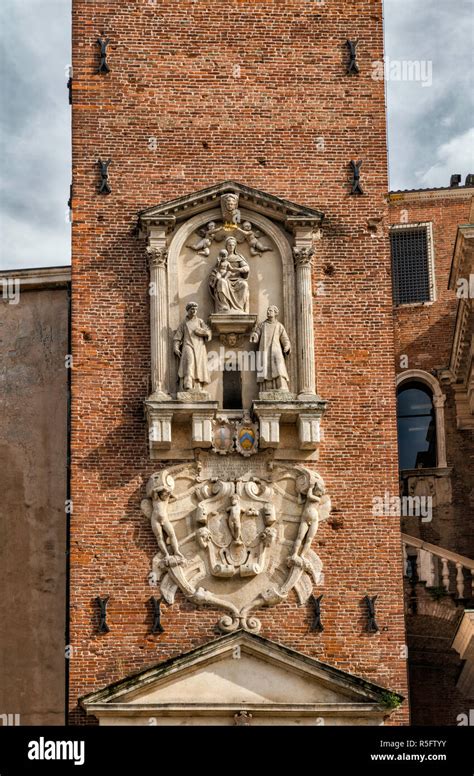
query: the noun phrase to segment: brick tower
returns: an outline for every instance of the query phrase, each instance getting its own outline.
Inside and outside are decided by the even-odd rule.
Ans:
[[[160,718],[161,703],[185,703],[169,677],[181,659],[188,680],[199,683],[204,666],[219,660],[231,673],[237,664],[227,654],[246,656],[239,666],[287,687],[286,698],[267,698],[272,717],[288,724],[297,718],[326,717],[323,703],[331,696],[339,705],[334,724],[360,724],[364,720],[403,724],[408,722],[401,548],[398,516],[373,515],[374,498],[398,494],[390,254],[387,234],[387,154],[383,81],[372,78],[374,64],[383,58],[382,0],[73,0],[73,201],[70,639],[73,654],[69,666],[71,722],[92,723],[139,713],[125,709],[131,698],[147,698],[141,720]],[[186,323],[186,305],[196,298],[211,339],[203,347],[248,347],[250,326],[262,322],[269,302],[276,302],[292,353],[283,353],[289,377],[286,393],[280,384],[258,393],[250,378],[236,398],[231,382],[217,376],[201,395],[176,379],[188,373],[173,350],[178,324]],[[215,508],[230,535],[224,572],[209,557],[213,526],[195,510],[222,497],[205,482],[224,480],[222,498]],[[267,560],[263,549],[253,565],[250,548],[244,563],[235,547],[250,547],[228,510],[248,497],[238,518],[244,524],[263,524],[269,538]],[[212,311],[206,280],[221,253],[239,258],[247,269],[238,281],[219,276]],[[246,717],[267,720],[258,703],[247,697],[238,709],[231,697],[212,713],[223,725]],[[319,525],[309,549],[287,549],[295,539],[291,526],[315,527],[311,501],[319,506]],[[270,592],[259,583],[266,563],[280,576]],[[252,615],[245,619],[239,596],[255,586]],[[183,471],[193,479],[195,501],[185,504]],[[190,550],[200,530],[209,528],[208,546]],[[156,561],[166,576],[154,575],[159,532],[167,548]],[[235,301],[225,322],[216,297]],[[180,566],[171,548],[174,535],[187,565]],[[193,588],[192,570],[209,576]],[[291,484],[283,494],[271,473]],[[308,698],[303,690],[300,672],[308,673]],[[150,599],[161,600],[161,624]],[[330,495],[332,511],[324,516],[325,493]],[[248,309],[236,309],[249,289]],[[216,450],[228,438],[231,450]],[[299,712],[290,703],[307,705]]]

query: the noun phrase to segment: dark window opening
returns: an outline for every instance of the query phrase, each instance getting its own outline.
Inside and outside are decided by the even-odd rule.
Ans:
[[[391,246],[394,302],[396,305],[429,301],[431,300],[431,287],[430,266],[428,244],[428,232],[426,227],[419,228],[399,228],[391,230]]]
[[[242,389],[241,374],[239,370],[233,369],[232,371],[223,371],[223,405],[224,409],[232,410],[233,409],[242,409]]]
[[[436,445],[436,422],[431,390],[425,384],[414,381],[402,383],[397,394],[397,413],[399,464],[400,470],[423,468],[432,468],[437,466]]]

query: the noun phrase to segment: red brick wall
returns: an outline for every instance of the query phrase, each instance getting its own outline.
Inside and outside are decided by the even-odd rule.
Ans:
[[[138,509],[144,483],[155,467],[149,462],[142,406],[149,378],[149,319],[145,251],[134,232],[138,210],[229,178],[326,212],[324,236],[319,244],[313,282],[318,392],[330,402],[319,466],[343,526],[323,526],[314,544],[324,563],[323,635],[310,632],[311,612],[291,595],[287,603],[261,613],[263,635],[406,694],[402,577],[398,518],[372,518],[372,498],[397,489],[393,330],[388,239],[371,237],[366,219],[386,216],[387,181],[383,83],[371,79],[371,62],[382,58],[382,5],[380,1],[283,2],[115,2],[73,2],[73,172],[74,178],[73,285],[72,492],[71,621],[70,703],[75,710],[78,696],[215,637],[216,612],[197,608],[180,598],[164,612],[165,634],[151,637],[148,576],[156,546],[152,531]],[[378,594],[379,635],[366,635],[363,596]],[[103,29],[111,39],[109,76],[97,76],[98,49],[94,41]],[[363,159],[364,197],[349,196],[349,159]],[[360,76],[345,76],[347,38],[360,38]],[[111,196],[98,196],[97,157],[111,158]],[[92,599],[109,593],[109,635],[97,636],[98,615]],[[406,704],[392,716],[395,722],[407,722]],[[324,281],[324,295],[316,295],[317,281]],[[150,137],[156,138],[157,150],[150,150]],[[85,721],[79,712],[70,719]]]

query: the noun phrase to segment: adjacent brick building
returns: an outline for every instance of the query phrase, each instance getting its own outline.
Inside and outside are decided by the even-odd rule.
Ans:
[[[436,450],[430,465],[407,471],[401,462],[401,489],[406,495],[427,494],[433,499],[432,515],[424,519],[414,515],[402,516],[402,531],[406,534],[410,579],[407,589],[407,632],[413,724],[455,724],[459,715],[465,712],[474,695],[472,671],[464,662],[469,652],[456,650],[464,629],[472,630],[472,577],[474,550],[473,514],[474,510],[474,406],[467,406],[472,390],[472,322],[468,287],[473,265],[472,226],[474,219],[474,189],[470,186],[453,185],[445,188],[391,193],[389,198],[392,235],[405,230],[428,230],[428,294],[417,297],[425,300],[395,305],[395,339],[398,385],[426,385],[436,407]]]

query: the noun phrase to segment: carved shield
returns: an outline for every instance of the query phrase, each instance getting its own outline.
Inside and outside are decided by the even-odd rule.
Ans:
[[[147,498],[142,501],[142,511],[151,520],[160,550],[153,560],[153,582],[160,585],[162,597],[171,605],[178,587],[190,601],[198,605],[206,605],[225,611],[218,624],[222,632],[229,632],[242,628],[257,633],[261,624],[252,612],[264,606],[273,606],[286,599],[294,587],[300,603],[306,602],[320,578],[322,563],[311,547],[319,522],[329,516],[330,501],[324,490],[324,483],[318,474],[297,465],[275,464],[271,471],[265,463],[256,459],[253,467],[236,454],[224,458],[209,456],[199,463],[176,466],[162,472],[158,481],[151,477],[147,487]],[[162,481],[174,485],[172,494],[168,499],[169,487],[163,492]]]
[[[214,421],[213,421],[212,444],[212,450],[220,455],[224,455],[233,450],[234,444],[235,427],[233,423],[225,419],[219,419]]]
[[[249,418],[243,418],[245,419],[236,424],[236,448],[239,453],[245,457],[248,457],[258,452],[258,428],[257,424],[251,422]]]

